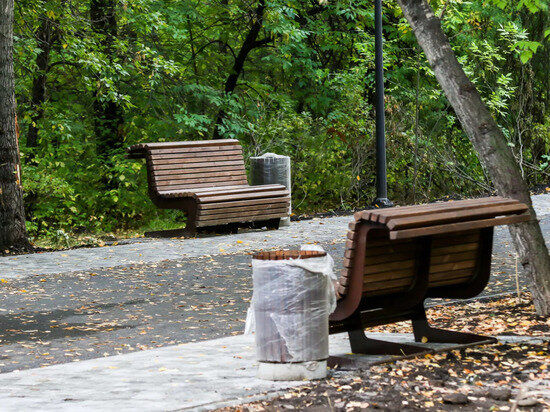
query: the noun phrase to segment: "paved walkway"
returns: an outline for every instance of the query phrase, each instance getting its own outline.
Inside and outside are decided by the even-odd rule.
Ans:
[[[200,404],[185,398],[202,384],[198,376],[211,367],[197,366],[193,370],[187,350],[201,360],[200,350],[222,350],[225,342],[235,342],[237,348],[249,350],[250,342],[241,341],[242,337],[226,338],[243,332],[245,314],[251,295],[250,251],[277,248],[295,248],[305,243],[318,242],[335,258],[337,269],[341,267],[347,226],[351,218],[347,216],[298,222],[277,231],[249,231],[237,235],[161,240],[135,239],[121,245],[0,258],[0,302],[0,377],[5,389],[0,401],[0,410],[31,409],[104,409],[98,390],[109,390],[110,405],[119,410],[121,399],[132,401],[127,405],[152,405],[157,402],[166,410],[175,405],[196,407]],[[227,391],[214,398],[194,397],[202,402],[212,402],[280,388],[250,381],[253,354],[249,353],[241,359],[247,365],[244,370],[237,357],[225,372],[210,378],[223,379]],[[505,228],[497,228],[495,239],[492,280],[485,294],[496,294],[515,290],[515,262],[508,232]],[[534,202],[545,233],[550,240],[550,195],[534,196]],[[225,376],[240,376],[236,370],[248,371],[248,375],[227,384]],[[222,337],[229,341],[211,340]],[[144,390],[158,387],[158,391]]]
[[[114,246],[75,249],[67,251],[51,252],[11,257],[0,257],[0,278],[11,279],[41,274],[64,273],[78,271],[86,271],[123,265],[157,262],[167,260],[235,253],[245,253],[262,249],[289,247],[296,247],[304,243],[319,242],[324,243],[339,242],[343,243],[347,232],[347,225],[352,220],[350,216],[317,219],[294,222],[288,227],[283,227],[276,231],[251,231],[232,235],[199,237],[194,239],[166,239],[162,240],[136,239]],[[550,225],[545,217],[550,214],[550,194],[533,196],[534,207],[545,228],[550,234]],[[506,229],[498,228],[497,252],[502,250],[501,245],[505,247],[510,240]]]
[[[4,374],[0,374],[0,408],[3,412],[36,410],[43,411],[151,411],[206,410],[250,401],[274,392],[304,384],[304,382],[278,382],[264,381],[256,378],[257,364],[255,360],[253,335],[241,335],[198,343],[194,343],[135,353]],[[334,356],[348,356],[349,342],[345,333],[330,337],[330,353]],[[372,334],[374,338],[406,342],[413,342],[412,334]],[[498,339],[502,342],[527,342],[540,343],[542,338],[503,336]],[[386,356],[361,356],[361,363],[366,365],[390,358]],[[425,346],[437,349],[456,347],[448,344],[425,344]]]
[[[298,247],[302,243],[318,240],[335,259],[337,271],[342,264],[346,230],[350,217],[295,222],[291,227],[276,231],[259,231],[197,239],[148,241],[140,239],[131,244],[103,248],[87,249],[0,258],[1,277],[5,283],[0,283],[0,373],[134,352],[170,345],[208,340],[242,333],[252,288],[249,251],[264,248]],[[500,227],[495,237],[495,254],[493,260],[493,276],[483,295],[493,295],[516,290],[515,264],[507,230]],[[550,234],[550,195],[535,196],[536,208],[542,216],[543,227]],[[525,290],[525,282],[520,278],[520,287]],[[158,261],[169,256],[174,260]],[[57,273],[61,268],[69,271]]]
[[[0,257],[0,277],[7,279],[43,274],[91,270],[131,264],[151,263],[167,260],[236,253],[247,253],[256,250],[300,245],[305,243],[343,241],[347,233],[347,227],[352,218],[347,216],[333,218],[306,220],[293,223],[276,231],[259,230],[242,232],[236,235],[205,235],[190,239],[136,239],[114,246],[91,248],[81,248],[67,251],[51,252],[11,257]]]

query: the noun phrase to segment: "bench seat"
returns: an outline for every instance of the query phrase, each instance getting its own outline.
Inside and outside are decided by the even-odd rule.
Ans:
[[[150,197],[157,207],[167,209],[181,209],[187,213],[188,219],[185,235],[194,235],[198,228],[216,227],[229,224],[234,231],[238,226],[253,223],[257,226],[265,225],[270,228],[277,228],[280,218],[288,216],[290,201],[289,191],[283,185],[268,185],[248,186],[241,146],[236,139],[184,142],[150,143],[134,145],[129,148],[127,157],[133,159],[146,158]]]
[[[414,353],[424,350],[412,345],[400,345],[368,339],[364,334],[364,328],[404,320],[412,320],[416,341],[472,343],[490,339],[476,335],[434,329],[427,324],[423,301],[428,298],[471,298],[482,292],[489,280],[494,226],[521,223],[531,219],[528,207],[517,200],[498,197],[486,198],[383,209],[367,210],[355,214],[354,221],[350,223],[342,273],[336,286],[338,299],[337,308],[331,316],[330,333],[349,332],[353,353]]]

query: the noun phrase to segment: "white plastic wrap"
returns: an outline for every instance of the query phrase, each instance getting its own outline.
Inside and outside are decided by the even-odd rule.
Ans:
[[[267,153],[261,156],[250,158],[250,179],[252,185],[277,184],[282,184],[291,192],[291,164],[290,157],[271,153]],[[280,221],[283,226],[290,224],[290,218],[285,218]],[[289,217],[292,209],[289,206]]]
[[[247,317],[246,334],[255,328],[256,336],[257,359],[262,362],[301,362],[327,359],[328,355],[328,318],[336,306],[336,299],[332,280],[336,278],[333,271],[334,262],[328,253],[325,257],[301,259],[271,260],[252,260],[254,289],[251,306]],[[322,248],[308,246],[301,249],[322,251]]]

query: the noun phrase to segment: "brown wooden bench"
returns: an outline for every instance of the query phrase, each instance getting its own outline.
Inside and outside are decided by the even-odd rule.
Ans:
[[[195,235],[198,229],[208,228],[216,230],[222,228],[235,232],[239,226],[254,224],[258,227],[278,228],[280,218],[288,216],[290,197],[288,190],[283,185],[268,185],[248,186],[242,150],[237,139],[138,144],[127,148],[127,158],[135,159],[146,158],[149,195],[155,206],[164,209],[180,209],[187,213],[187,224],[184,230],[155,232],[147,234],[157,236]]]
[[[523,222],[530,219],[527,206],[515,200],[498,197],[356,212],[354,222],[350,223],[343,270],[337,285],[338,305],[330,320],[330,333],[337,333],[345,331],[349,333],[352,352],[375,354],[413,354],[426,350],[418,346],[393,343],[368,338],[364,332],[364,328],[411,319],[416,342],[456,343],[471,344],[492,339],[482,336],[433,328],[427,323],[424,302],[427,298],[471,298],[482,292],[489,280],[494,226]]]

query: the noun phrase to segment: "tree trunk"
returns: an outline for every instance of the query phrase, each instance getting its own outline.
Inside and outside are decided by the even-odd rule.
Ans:
[[[263,16],[266,6],[264,0],[260,0],[260,1],[255,11],[252,21],[252,25],[234,61],[230,74],[226,80],[224,89],[225,95],[229,95],[235,90],[238,79],[243,71],[244,65],[249,53],[255,48],[264,44],[266,39],[259,42],[257,40],[258,36],[263,25]],[[219,128],[221,125],[226,115],[225,111],[223,109],[218,112],[216,120],[213,137],[214,139],[218,139],[222,138]]]
[[[20,178],[20,161],[16,130],[16,114],[14,73],[13,60],[13,34],[14,0],[0,0],[0,250],[13,249],[25,249],[29,247],[25,223],[22,188]]]
[[[412,29],[448,99],[477,152],[483,165],[488,172],[499,194],[503,196],[514,198],[528,205],[533,219],[529,222],[510,226],[510,231],[517,251],[530,285],[537,313],[546,316],[550,315],[550,258],[531,200],[528,188],[521,175],[519,167],[509,147],[505,138],[472,82],[467,78],[452,49],[441,27],[440,21],[435,15],[426,0],[397,0]]]
[[[33,113],[31,117],[31,122],[28,129],[26,144],[27,147],[32,148],[37,147],[38,143],[38,123],[42,118],[44,114],[44,110],[43,106],[45,101],[46,91],[46,86],[47,74],[50,56],[50,52],[53,44],[53,21],[48,17],[44,15],[41,18],[41,24],[36,33],[37,46],[41,49],[36,58],[37,71],[33,80],[32,94],[31,99],[31,109]],[[34,153],[30,152],[29,158],[33,157]]]
[[[94,115],[94,130],[97,140],[97,152],[99,157],[106,166],[111,167],[111,158],[113,153],[123,145],[123,112],[117,101],[102,101],[99,97],[100,91],[95,93],[93,105]],[[91,0],[90,5],[90,9],[91,25],[94,32],[98,34],[100,41],[100,49],[108,58],[112,62],[112,56],[114,52],[113,47],[114,41],[117,35],[116,9],[116,0]]]

